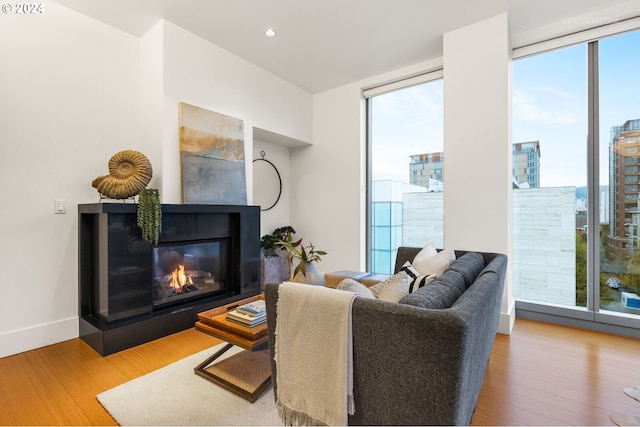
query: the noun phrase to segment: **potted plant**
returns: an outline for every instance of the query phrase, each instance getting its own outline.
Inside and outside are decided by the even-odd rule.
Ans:
[[[310,242],[307,246],[303,245],[302,238],[293,243],[292,235],[288,235],[286,239],[278,242],[279,245],[287,251],[287,258],[292,265],[294,259],[298,259],[298,262],[294,269],[291,279],[292,281],[325,286],[324,274],[318,271],[313,263],[317,261],[321,261],[321,256],[326,255],[326,251],[316,249],[315,245]]]
[[[142,232],[142,238],[147,241],[153,244],[157,244],[162,227],[162,214],[160,198],[158,189],[152,188],[146,188],[141,190],[138,196],[137,219],[137,224],[140,228]]]
[[[276,229],[270,234],[263,235],[261,238],[261,247],[263,250],[265,257],[279,257],[278,251],[282,249],[278,242],[287,240],[291,235],[295,234],[295,230],[290,226],[284,226]]]
[[[281,283],[289,279],[291,274],[291,268],[285,250],[277,243],[289,238],[296,231],[290,226],[283,226],[275,229],[271,234],[262,235],[260,244],[264,255],[261,259],[262,280],[262,284],[269,283]]]

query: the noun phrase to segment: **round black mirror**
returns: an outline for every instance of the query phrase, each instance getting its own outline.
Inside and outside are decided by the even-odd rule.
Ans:
[[[282,181],[279,171],[273,163],[265,158],[265,152],[261,151],[261,158],[253,159],[253,187],[254,203],[260,206],[261,211],[266,211],[272,209],[278,202],[281,196],[282,190]]]

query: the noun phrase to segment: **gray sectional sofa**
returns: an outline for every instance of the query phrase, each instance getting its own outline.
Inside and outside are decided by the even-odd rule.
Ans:
[[[348,417],[349,425],[469,425],[472,418],[497,330],[508,258],[504,254],[461,251],[455,251],[456,259],[443,274],[430,284],[405,297],[398,303],[366,298],[355,298],[352,311],[355,414]],[[273,387],[277,389],[275,378],[277,367],[273,358],[274,339],[277,316],[278,284],[272,284],[265,287],[270,348],[272,352]],[[421,248],[401,247],[398,252],[395,269],[399,271],[405,261],[412,261]],[[327,348],[327,358],[332,350]]]

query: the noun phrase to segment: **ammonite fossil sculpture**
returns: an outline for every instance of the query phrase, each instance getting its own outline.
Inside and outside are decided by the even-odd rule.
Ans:
[[[112,156],[108,163],[109,171],[109,175],[104,176],[100,176],[93,180],[92,185],[104,197],[115,199],[125,199],[137,195],[141,190],[145,188],[152,178],[152,166],[146,156],[139,152],[134,150],[125,150],[119,152]]]

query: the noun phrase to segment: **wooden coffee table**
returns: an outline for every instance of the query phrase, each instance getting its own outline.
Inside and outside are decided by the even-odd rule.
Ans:
[[[264,297],[260,295],[217,308],[198,314],[199,321],[195,325],[196,330],[206,333],[227,342],[225,346],[193,369],[195,373],[252,402],[256,400],[271,384],[271,370],[266,322],[254,327],[250,327],[226,320],[226,312],[238,306],[262,298]],[[235,345],[245,350],[234,354],[215,363],[214,362]]]

